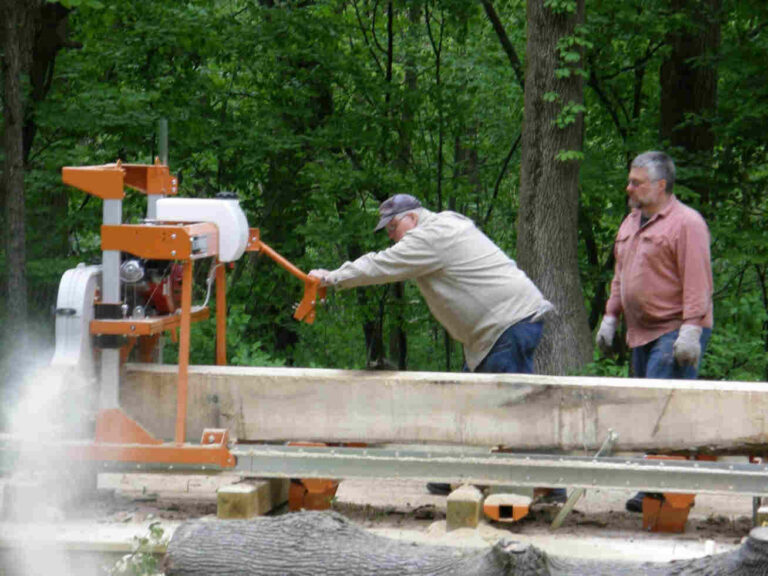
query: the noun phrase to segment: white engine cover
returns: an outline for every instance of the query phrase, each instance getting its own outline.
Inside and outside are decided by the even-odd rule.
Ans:
[[[101,266],[87,266],[82,263],[75,268],[66,271],[61,280],[57,296],[55,328],[55,351],[51,364],[55,366],[64,366],[78,369],[86,376],[94,376],[94,360],[90,324],[94,314],[94,302],[101,279]]]
[[[217,224],[219,234],[218,259],[223,262],[235,261],[241,257],[247,246],[249,234],[248,221],[237,199],[164,198],[157,201],[156,220],[165,221],[190,223],[197,222],[205,222]]]

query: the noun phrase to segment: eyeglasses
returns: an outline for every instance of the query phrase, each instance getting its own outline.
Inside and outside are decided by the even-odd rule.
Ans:
[[[402,219],[400,218],[393,218],[386,226],[386,230],[388,234],[395,232],[395,231],[399,225],[399,224]]]
[[[655,184],[661,180],[655,180],[647,179],[643,180],[635,179],[628,179],[628,187],[637,188],[647,184],[650,185]]]

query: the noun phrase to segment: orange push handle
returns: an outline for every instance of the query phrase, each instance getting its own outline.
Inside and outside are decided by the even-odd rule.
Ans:
[[[316,314],[316,305],[319,300],[324,302],[327,292],[326,287],[320,287],[320,281],[316,278],[309,276],[266,244],[260,240],[259,229],[250,229],[247,251],[257,251],[262,252],[295,277],[304,282],[304,295],[294,314],[295,319],[310,324],[314,322]]]

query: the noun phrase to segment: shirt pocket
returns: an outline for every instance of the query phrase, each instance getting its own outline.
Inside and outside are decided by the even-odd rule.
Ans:
[[[647,267],[658,270],[665,268],[669,263],[672,254],[669,239],[662,235],[656,234],[645,234],[640,237],[638,249],[638,257],[639,262],[643,267]]]

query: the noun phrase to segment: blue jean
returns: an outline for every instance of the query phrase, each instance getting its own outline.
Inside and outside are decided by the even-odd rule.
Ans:
[[[632,366],[635,377],[640,378],[675,379],[696,379],[700,365],[701,359],[696,367],[690,366],[680,367],[675,360],[673,353],[673,345],[678,336],[678,329],[661,336],[655,340],[639,347],[632,348]],[[711,328],[704,328],[700,339],[701,347],[701,357],[703,357],[711,334]]]
[[[533,359],[535,350],[541,339],[543,327],[543,322],[531,322],[527,318],[507,328],[497,340],[487,355],[473,372],[480,373],[533,373]]]

